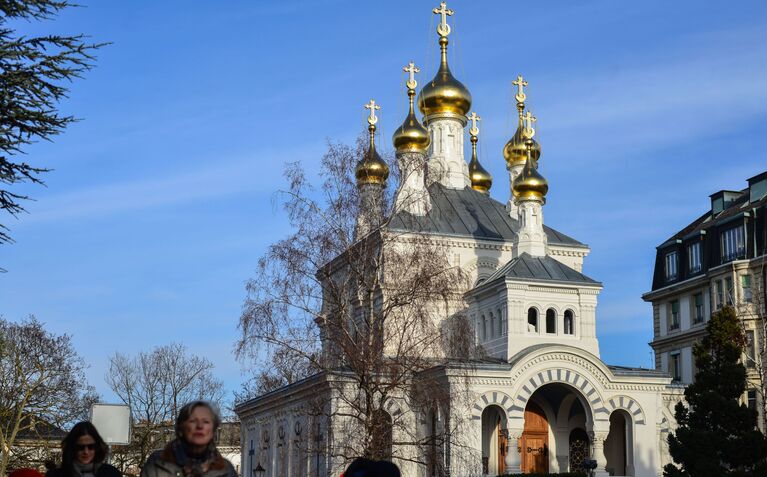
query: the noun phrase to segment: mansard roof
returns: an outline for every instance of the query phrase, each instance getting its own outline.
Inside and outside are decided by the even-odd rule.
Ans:
[[[431,200],[431,210],[424,216],[415,216],[403,211],[398,213],[392,218],[388,228],[394,230],[439,234],[449,236],[461,236],[484,240],[513,241],[516,237],[519,226],[518,221],[510,217],[505,205],[480,192],[468,187],[461,189],[452,189],[435,182],[428,188]],[[586,245],[564,234],[544,225],[549,244],[582,247]]]
[[[526,252],[508,262],[497,270],[482,283],[489,283],[504,278],[509,278],[527,281],[548,282],[593,285],[601,286],[600,283],[548,256],[539,257],[530,255]]]

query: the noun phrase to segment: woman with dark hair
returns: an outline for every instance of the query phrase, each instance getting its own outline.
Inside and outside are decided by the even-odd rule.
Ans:
[[[118,477],[122,475],[116,468],[104,462],[108,454],[108,447],[101,437],[93,424],[87,421],[76,423],[62,442],[62,466],[48,471],[45,477]]]
[[[194,401],[182,407],[176,420],[175,427],[176,438],[163,449],[151,455],[141,470],[141,477],[200,477],[237,477],[236,471],[230,462],[221,456],[215,446],[215,436],[221,422],[217,409],[211,404],[205,401]]]

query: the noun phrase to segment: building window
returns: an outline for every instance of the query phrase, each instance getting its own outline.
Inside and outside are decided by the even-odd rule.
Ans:
[[[748,368],[754,368],[756,365],[756,351],[755,334],[753,330],[746,330],[745,334],[746,336],[746,344],[745,349],[746,359],[746,363],[745,363]]]
[[[679,308],[679,302],[675,300],[669,303],[670,310],[669,319],[669,327],[668,325],[669,330],[674,330],[679,329],[680,325]]]
[[[693,322],[696,324],[704,322],[704,301],[702,293],[696,293],[693,297]]]
[[[681,375],[681,355],[678,353],[670,354],[669,367],[668,373],[671,374],[673,381],[680,382],[682,378]]]
[[[717,280],[714,284],[715,294],[716,309],[721,309],[724,304],[724,298],[723,285],[721,280]]]
[[[484,315],[482,315],[481,318],[480,323],[480,327],[479,325],[481,338],[482,341],[486,340],[487,336],[486,323],[486,319]]]
[[[696,243],[689,244],[687,248],[688,268],[688,273],[698,273],[701,269],[701,242],[694,242]]]
[[[728,305],[732,305],[734,301],[733,292],[734,294],[733,285],[733,281],[731,277],[726,277],[724,281],[725,287],[725,303]]]
[[[742,296],[743,302],[747,303],[751,303],[753,300],[751,285],[751,275],[745,274],[740,276],[742,292]]]
[[[745,248],[744,231],[743,226],[738,226],[733,228],[726,230],[721,233],[721,238],[722,262],[745,258]]]
[[[501,310],[497,310],[498,322],[498,335],[503,337],[504,333],[504,320],[500,311]]]
[[[665,277],[667,281],[677,279],[677,252],[673,251],[675,252],[670,252],[665,255]]]
[[[564,334],[573,335],[574,333],[574,318],[572,310],[566,310],[564,314]]]
[[[757,391],[754,389],[749,389],[747,392],[747,402],[748,408],[754,411],[757,411]]]
[[[538,313],[535,308],[531,307],[528,311],[528,332],[538,333]]]
[[[494,315],[491,311],[489,314],[489,320],[488,324],[489,324],[488,338],[490,339],[494,338],[495,334],[495,319]]]
[[[550,334],[556,333],[556,313],[554,309],[549,308],[546,313],[546,332]]]

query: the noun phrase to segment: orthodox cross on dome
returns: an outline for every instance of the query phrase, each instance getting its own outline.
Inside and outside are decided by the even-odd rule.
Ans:
[[[434,8],[433,13],[441,16],[441,20],[437,27],[438,34],[442,37],[447,37],[451,31],[450,27],[447,22],[447,16],[452,16],[454,13],[454,11],[446,7],[446,2],[442,1],[439,8]]]
[[[417,84],[415,77],[415,73],[420,73],[420,68],[416,67],[413,61],[410,61],[408,66],[404,67],[402,71],[409,73],[409,78],[406,83],[407,88],[413,90],[416,88]]]
[[[477,123],[479,121],[481,121],[481,117],[480,117],[475,113],[477,112],[472,112],[471,115],[467,116],[467,120],[471,121],[472,125],[469,131],[471,136],[477,136],[479,132],[479,129]]]
[[[367,120],[370,125],[374,125],[378,122],[378,118],[375,114],[375,111],[381,109],[379,105],[377,105],[374,99],[371,99],[370,102],[364,105],[365,109],[371,110],[369,116]]]
[[[523,89],[524,87],[528,86],[528,82],[524,79],[522,75],[518,75],[517,79],[511,83],[517,86],[518,91],[514,98],[521,103],[526,100],[526,95]]]
[[[524,134],[527,139],[532,139],[535,134],[535,130],[533,127],[533,123],[537,121],[537,118],[533,116],[529,109],[524,116],[523,114],[524,126]]]

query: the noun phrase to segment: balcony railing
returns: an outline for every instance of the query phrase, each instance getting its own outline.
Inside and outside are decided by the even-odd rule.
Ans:
[[[730,251],[725,251],[722,255],[722,263],[731,261],[745,258],[745,247]]]

